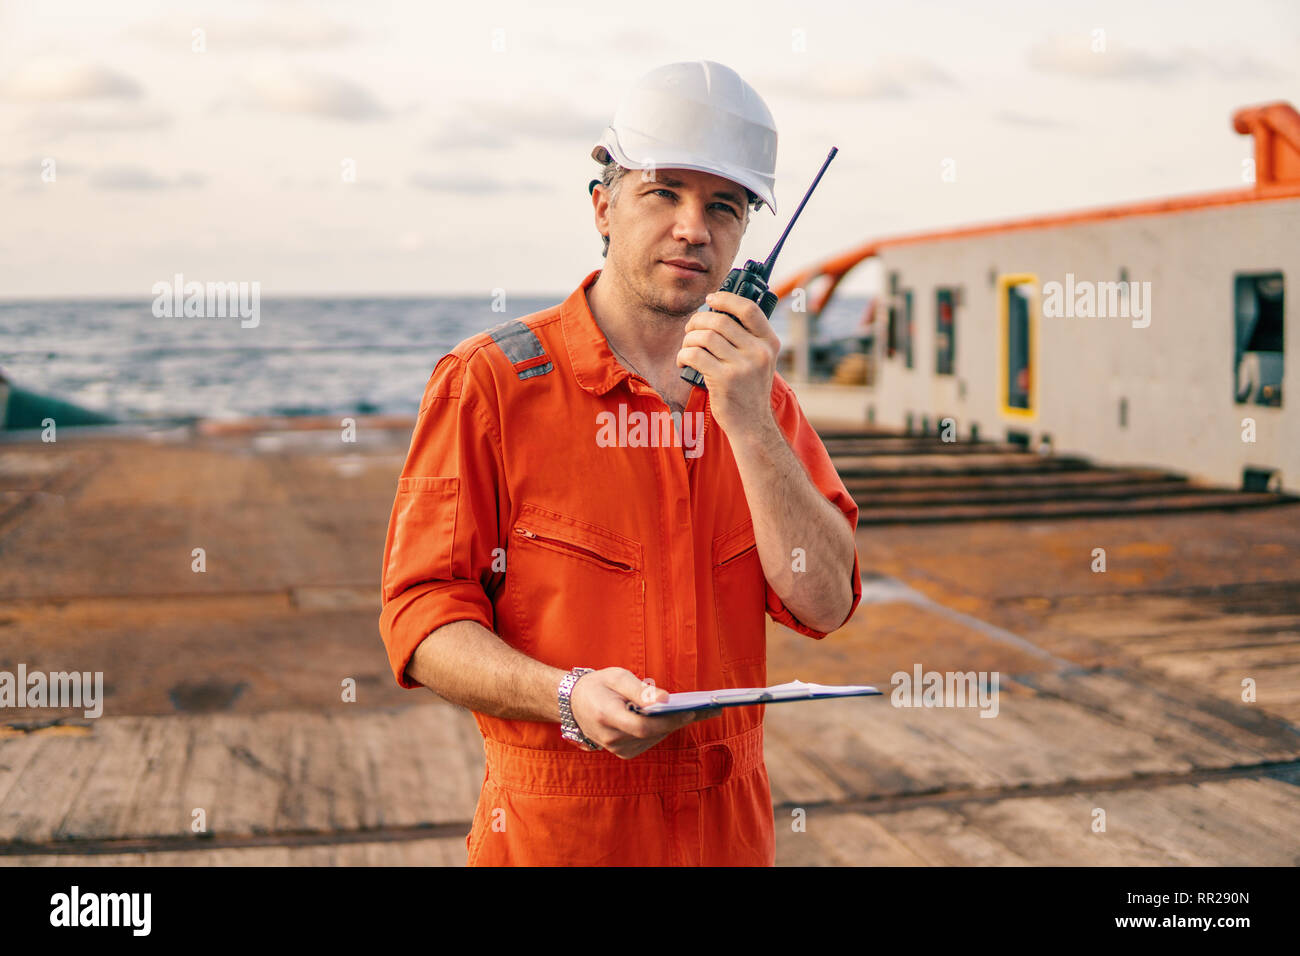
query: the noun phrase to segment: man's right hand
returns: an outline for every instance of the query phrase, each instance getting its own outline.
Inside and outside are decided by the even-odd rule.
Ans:
[[[644,704],[668,700],[668,691],[640,679],[630,671],[619,667],[610,667],[582,675],[575,684],[570,694],[570,706],[574,718],[583,734],[593,742],[625,759],[636,757],[657,744],[669,734],[692,722],[718,716],[719,710],[692,711],[653,716],[639,714],[627,709],[628,702]]]

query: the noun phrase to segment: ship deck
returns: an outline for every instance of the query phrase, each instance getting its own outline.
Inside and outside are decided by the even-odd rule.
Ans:
[[[863,513],[856,537],[864,576],[864,602],[846,627],[817,643],[769,621],[769,682],[876,683],[886,696],[767,707],[766,748],[781,865],[1296,865],[1300,855],[1300,510],[1292,499],[1188,487],[1174,475],[1049,460],[1010,448],[939,450],[914,438],[824,429],[823,435]],[[109,438],[61,430],[58,444],[0,443],[0,669],[104,671],[105,715],[91,720],[74,711],[0,711],[0,864],[461,864],[483,769],[482,743],[470,714],[425,692],[395,686],[377,633],[379,557],[410,422],[361,419],[356,444],[342,444],[337,431],[260,423]],[[891,678],[922,670],[1000,673],[999,713],[989,720],[975,708],[891,707]],[[357,703],[341,702],[343,678],[356,680]],[[191,571],[193,548],[205,549],[206,572]],[[192,832],[194,810],[203,809],[208,832]],[[1243,679],[1254,680],[1256,699],[1243,701]],[[1105,549],[1106,571],[1093,571],[1096,549]]]

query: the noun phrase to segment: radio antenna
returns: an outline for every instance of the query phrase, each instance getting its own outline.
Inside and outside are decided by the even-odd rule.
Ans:
[[[838,147],[832,147],[820,169],[770,254],[761,267],[761,276],[765,283],[769,279],[776,260],[791,229],[823,175],[832,160],[838,152]]]

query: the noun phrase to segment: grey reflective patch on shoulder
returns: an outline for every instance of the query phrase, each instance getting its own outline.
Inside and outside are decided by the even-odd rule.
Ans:
[[[518,378],[522,380],[532,377],[548,373],[553,369],[553,364],[547,360],[544,364],[517,371]]]
[[[515,367],[518,378],[522,380],[550,372],[553,368],[536,334],[520,320],[511,320],[489,329],[488,334]]]

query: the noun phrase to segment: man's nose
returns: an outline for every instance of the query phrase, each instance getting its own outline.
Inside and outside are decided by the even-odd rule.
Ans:
[[[692,245],[697,245],[707,242],[709,238],[709,232],[704,209],[701,203],[690,199],[685,199],[678,204],[674,233],[674,237]]]

